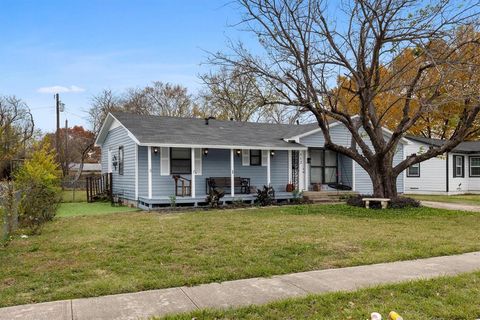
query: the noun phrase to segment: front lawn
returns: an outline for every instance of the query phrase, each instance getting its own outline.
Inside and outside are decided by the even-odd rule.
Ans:
[[[306,205],[233,210],[202,211],[185,213],[163,214],[135,212],[60,218],[45,225],[40,235],[23,239],[16,237],[6,248],[0,249],[0,306],[137,291],[151,289],[204,283],[327,268],[341,267],[460,253],[480,250],[480,234],[476,226],[480,225],[480,214],[421,208],[402,210],[371,210],[340,205],[310,206]]]
[[[75,202],[71,203],[61,203],[57,212],[56,217],[64,217],[97,215],[116,213],[126,212],[139,211],[139,210],[135,208],[131,208],[124,206],[113,206],[108,202],[96,202],[92,203],[82,202]]]
[[[385,286],[375,288],[365,289],[350,293],[335,293],[288,300],[274,303],[263,306],[252,306],[234,310],[220,311],[198,311],[188,314],[166,317],[165,320],[216,319],[331,319],[370,319],[370,314],[375,311],[381,313],[385,320],[390,311],[395,310],[406,320],[445,319],[478,319],[480,315],[480,272],[451,277],[446,277]]]
[[[66,189],[62,191],[62,202],[69,202],[67,203],[74,202],[86,202],[87,200],[86,190],[80,190]]]
[[[457,203],[473,205],[480,205],[480,195],[470,194],[466,194],[464,195],[449,195],[451,196],[445,195],[408,195],[408,197],[410,197],[414,198],[418,200],[431,201],[442,202],[453,203]]]

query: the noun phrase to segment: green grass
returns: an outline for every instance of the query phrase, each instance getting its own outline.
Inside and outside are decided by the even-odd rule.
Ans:
[[[126,212],[139,211],[135,208],[131,208],[123,206],[113,206],[107,202],[95,202],[93,203],[80,202],[76,203],[61,203],[57,212],[56,216],[59,217],[87,216]]]
[[[172,316],[164,318],[169,320],[214,319],[336,319],[353,319],[357,320],[370,319],[370,312],[380,312],[385,320],[390,311],[394,310],[406,320],[449,319],[480,319],[480,272],[453,277],[444,277],[431,280],[425,280],[360,290],[352,293],[335,293],[282,301],[262,306],[254,306],[238,309],[232,309],[224,311],[204,310],[182,315]]]
[[[67,189],[62,191],[62,202],[66,203],[77,202],[86,202],[87,200],[86,191],[84,190],[75,190],[75,192],[72,190],[67,190]]]
[[[0,249],[0,306],[119,293],[279,274],[443,255],[480,250],[480,234],[475,226],[480,225],[480,214],[421,208],[402,210],[371,210],[340,205],[319,206],[291,206],[237,210],[202,211],[188,213],[162,214],[140,212],[79,216],[58,219],[45,225],[40,235],[24,239],[16,238],[5,248]]]
[[[480,195],[470,194],[466,194],[464,195],[449,195],[451,196],[443,195],[408,195],[408,196],[419,200],[430,201],[444,202],[451,203],[456,203],[474,205],[480,205]]]

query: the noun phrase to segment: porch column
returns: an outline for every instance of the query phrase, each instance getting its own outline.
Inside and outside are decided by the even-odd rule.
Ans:
[[[232,148],[230,154],[230,158],[231,176],[231,197],[234,197],[234,151]]]
[[[148,146],[148,198],[151,199],[152,197],[152,150],[151,146]]]
[[[193,148],[191,148],[191,197],[194,198],[195,198],[196,195],[195,190],[195,176],[196,172],[195,163],[195,149]]]
[[[271,157],[270,150],[267,150],[267,186],[270,186],[271,184]]]
[[[305,176],[304,180],[305,184],[305,190],[308,191],[309,183],[310,185],[309,176],[309,171],[308,156],[309,158],[308,150],[306,150],[304,151],[305,155],[305,159],[304,163],[305,171],[304,170]]]
[[[288,150],[288,183],[292,183],[292,150]]]

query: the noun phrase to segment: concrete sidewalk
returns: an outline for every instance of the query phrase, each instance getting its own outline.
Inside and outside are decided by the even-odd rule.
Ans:
[[[47,320],[85,320],[89,319],[105,320],[142,319],[154,316],[185,312],[205,308],[219,308],[238,307],[253,304],[262,304],[281,299],[305,296],[312,293],[323,293],[337,291],[350,291],[375,285],[430,278],[445,275],[454,275],[465,272],[480,270],[480,251],[466,254],[423,259],[345,268],[314,271],[275,276],[270,278],[257,278],[208,284],[191,287],[181,287],[107,296],[92,298],[68,300],[10,307],[0,309],[0,320],[24,319]]]
[[[480,212],[480,206],[458,203],[436,202],[438,201],[421,201],[421,204],[424,206],[439,209],[455,210],[464,211],[476,212]]]

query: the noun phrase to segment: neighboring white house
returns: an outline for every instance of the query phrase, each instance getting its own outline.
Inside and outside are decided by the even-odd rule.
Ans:
[[[428,160],[407,169],[405,173],[405,180],[404,191],[408,194],[447,194],[480,193],[480,141],[467,141],[460,144],[451,152],[442,155]],[[405,152],[406,156],[414,153],[419,154],[428,150],[430,147],[441,146],[444,142],[443,140],[412,136],[406,136],[412,143],[405,145]]]

